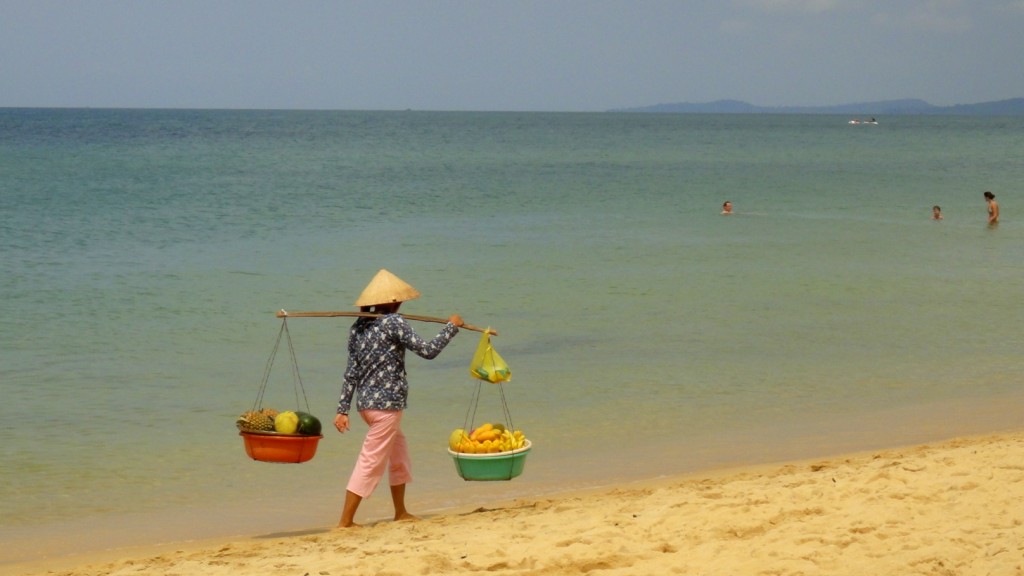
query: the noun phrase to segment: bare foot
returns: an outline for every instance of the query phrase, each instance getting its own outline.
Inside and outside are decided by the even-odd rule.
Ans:
[[[403,514],[395,516],[395,521],[416,521],[420,520],[420,518],[407,512],[403,513]]]
[[[336,527],[336,529],[358,528],[361,528],[362,526],[353,522],[347,524],[343,524],[339,523]]]

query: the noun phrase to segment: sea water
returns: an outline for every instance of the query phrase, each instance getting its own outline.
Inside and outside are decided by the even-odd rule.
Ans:
[[[838,116],[756,115],[0,109],[0,431],[0,563],[28,560],[85,550],[220,536],[282,534],[334,525],[365,426],[358,420],[344,436],[331,427],[344,364],[348,318],[291,318],[286,322],[300,378],[285,344],[272,360],[263,406],[308,410],[324,421],[325,435],[313,460],[299,465],[258,463],[246,457],[233,420],[255,405],[281,324],[277,310],[347,310],[378,269],[387,268],[423,292],[402,311],[439,317],[459,312],[468,323],[498,329],[494,344],[514,373],[501,387],[472,380],[467,369],[480,335],[465,329],[435,361],[408,358],[411,397],[403,424],[415,463],[408,504],[420,513],[723,466],[812,456],[1020,425],[1022,286],[1024,118],[898,116],[855,127]],[[510,482],[467,483],[457,476],[445,444],[452,429],[507,418],[535,443],[522,476]],[[388,517],[389,497],[382,488],[359,511],[363,522]],[[985,189],[994,192],[1004,215],[998,227],[986,226]],[[429,337],[441,326],[416,322],[419,334]],[[733,201],[735,215],[719,215],[725,200]],[[946,219],[930,220],[937,203]]]

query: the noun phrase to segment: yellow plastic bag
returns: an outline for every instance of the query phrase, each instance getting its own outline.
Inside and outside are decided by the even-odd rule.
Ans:
[[[482,335],[470,367],[470,372],[473,377],[493,383],[508,381],[511,377],[511,372],[508,366],[491,345],[489,332],[485,331]]]

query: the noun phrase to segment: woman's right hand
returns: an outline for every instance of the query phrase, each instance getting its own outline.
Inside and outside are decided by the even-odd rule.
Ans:
[[[348,415],[344,414],[337,414],[334,421],[335,428],[341,433],[346,432],[349,428],[349,419]]]
[[[459,314],[453,314],[449,317],[448,321],[457,327],[461,327],[464,326],[464,322]]]

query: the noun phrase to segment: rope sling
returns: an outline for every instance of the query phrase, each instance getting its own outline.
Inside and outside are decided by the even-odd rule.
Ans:
[[[286,338],[291,364],[291,369],[296,407],[300,407],[299,398],[300,391],[306,408],[306,412],[310,412],[308,400],[301,377],[297,358],[288,326],[286,317],[282,317],[282,322],[274,346],[266,363],[265,368],[256,399],[253,405],[253,411],[262,409],[262,404],[265,392],[267,388],[275,359],[281,344],[282,336]]]

